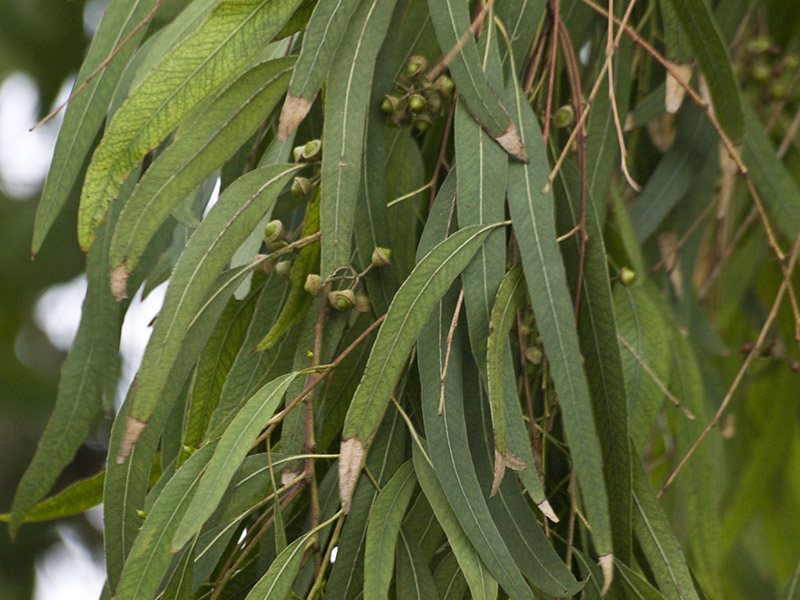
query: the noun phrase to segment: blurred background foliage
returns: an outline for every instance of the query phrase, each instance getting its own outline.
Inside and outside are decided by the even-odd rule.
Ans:
[[[30,242],[39,190],[34,189],[20,197],[8,182],[0,180],[0,337],[0,505],[5,511],[10,505],[14,490],[33,454],[36,443],[46,423],[56,394],[60,367],[66,354],[53,345],[37,324],[33,314],[36,302],[47,288],[72,279],[84,270],[85,260],[75,240],[75,215],[77,207],[77,189],[52,231],[52,239],[35,263],[30,261]],[[10,77],[25,74],[35,81],[39,96],[38,106],[32,108],[34,115],[42,116],[50,110],[61,88],[72,79],[81,63],[89,38],[83,17],[86,3],[102,11],[104,3],[88,3],[78,0],[4,0],[0,5],[0,86]],[[32,598],[34,579],[34,560],[58,539],[52,524],[32,524],[13,545],[5,531],[0,537],[0,600]],[[102,463],[103,453],[87,449],[81,451],[59,485],[96,472]],[[89,542],[99,545],[101,536],[82,518],[71,519]],[[4,133],[3,145],[12,150],[25,142],[18,135],[11,139]]]

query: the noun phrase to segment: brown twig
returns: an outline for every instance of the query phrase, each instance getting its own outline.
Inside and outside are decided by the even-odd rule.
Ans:
[[[449,107],[442,141],[433,174],[429,183],[431,187],[429,205],[429,212],[432,207],[438,190],[436,185],[441,167],[444,162],[445,154],[449,139],[449,135],[451,130],[456,101],[455,97],[451,102]]]
[[[464,298],[464,291],[462,287],[459,295],[446,340],[446,349],[444,365],[442,371],[440,381],[440,398],[437,415],[442,415],[445,393],[445,386],[452,344],[452,339],[456,328]]]
[[[163,4],[164,0],[157,0],[156,4],[140,23],[137,24],[134,28],[120,43],[81,84],[81,85],[72,92],[68,99],[32,127],[29,131],[33,131],[53,118],[89,84],[116,56],[121,50],[134,36],[139,30],[150,22],[158,9]]]

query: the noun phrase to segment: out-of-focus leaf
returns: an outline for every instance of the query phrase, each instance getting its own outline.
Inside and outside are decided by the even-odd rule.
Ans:
[[[213,457],[199,484],[197,497],[192,501],[175,532],[171,543],[174,551],[183,547],[200,529],[216,508],[232,479],[260,431],[265,427],[279,405],[286,389],[298,373],[288,373],[277,378],[259,389],[240,410],[226,430],[219,442]]]
[[[746,132],[742,157],[749,171],[756,188],[770,217],[771,224],[784,235],[787,240],[793,241],[800,230],[800,189],[796,180],[784,164],[779,161],[759,119],[752,109],[745,107]]]
[[[192,455],[167,483],[147,516],[128,556],[114,597],[119,600],[154,597],[173,559],[173,555],[170,551],[170,540],[180,521],[196,494],[202,471],[206,468],[214,453],[215,444],[211,443]]]
[[[523,161],[527,161],[526,148],[498,95],[500,90],[494,90],[483,71],[477,46],[472,35],[468,33],[470,29],[470,19],[467,5],[457,0],[429,0],[428,5],[439,44],[445,53],[458,48],[449,65],[459,93],[472,115],[501,146],[510,154]]]
[[[320,0],[314,9],[305,31],[299,58],[289,86],[287,97],[282,110],[280,120],[279,137],[285,138],[292,133],[308,112],[316,95],[327,75],[338,48],[345,34],[351,16],[361,0]]]
[[[689,190],[704,165],[709,161],[716,163],[718,159],[716,133],[700,109],[687,106],[681,112],[675,141],[665,155],[630,209],[630,217],[638,240],[643,243],[657,228],[664,218]]]
[[[114,231],[110,252],[112,270],[122,265],[128,273],[133,269],[150,242],[152,236],[175,208],[178,201],[193,190],[228,159],[252,134],[284,93],[293,62],[290,57],[267,62],[248,71],[217,97],[210,106],[193,120],[147,170],[124,207]]]
[[[263,215],[272,205],[283,186],[303,166],[279,164],[261,168],[247,174],[226,189],[190,240],[175,268],[139,372],[145,375],[132,390],[126,437],[118,459],[123,459],[136,439],[137,433],[148,420],[159,400],[161,390],[181,349],[181,343],[196,313],[202,306],[219,272]]]
[[[375,61],[391,20],[396,0],[364,0],[359,3],[351,16],[342,41],[332,62],[325,95],[325,119],[321,176],[321,190],[324,198],[320,218],[322,235],[321,276],[326,277],[350,263],[351,245],[355,210],[360,181],[366,112],[371,90]],[[346,12],[346,8],[340,7],[336,12]]]
[[[291,15],[299,0],[274,3],[267,0],[243,0],[221,2],[196,31],[173,48],[153,69],[115,115],[92,158],[82,190],[78,232],[80,244],[86,250],[94,239],[94,230],[105,218],[108,205],[117,196],[120,184],[149,151],[160,143],[179,122],[203,101],[222,87],[255,56],[272,34],[277,32]]]
[[[511,48],[513,52],[514,62],[518,70],[524,69],[525,61],[532,42],[545,12],[545,0],[523,0],[519,2],[500,2],[495,8],[497,17],[503,24],[511,41]],[[505,63],[509,50],[503,43],[501,47],[502,62]]]
[[[708,4],[701,0],[670,0],[701,66],[706,77],[711,95],[714,110],[722,128],[736,145],[740,142],[744,131],[742,110],[737,86],[728,52],[726,43]]]
[[[343,440],[349,440],[355,437],[362,445],[366,443],[380,422],[402,366],[420,332],[424,327],[430,312],[452,282],[463,269],[489,234],[498,224],[483,226],[471,226],[461,229],[435,247],[418,265],[396,294],[386,318],[379,332],[363,377],[349,408],[343,431]]]
[[[364,600],[387,598],[394,564],[395,546],[400,553],[398,541],[402,519],[412,494],[416,486],[416,480],[412,463],[408,461],[396,471],[392,478],[383,488],[372,506],[367,529],[364,574]]]
[[[798,600],[800,597],[800,562],[798,565],[793,575],[781,594],[781,600]]]
[[[146,28],[142,28],[124,45],[108,63],[69,104],[59,133],[49,171],[37,211],[32,243],[32,255],[37,254],[47,234],[67,200],[86,156],[105,117],[108,106],[120,77],[139,42],[146,33]],[[81,85],[89,76],[133,30],[155,5],[156,0],[114,0],[109,3],[94,35],[86,57],[76,77],[77,85]]]
[[[593,537],[596,550],[602,556],[612,553],[612,546],[608,502],[603,475],[601,447],[592,417],[591,400],[581,361],[577,334],[565,272],[557,242],[552,194],[543,194],[549,169],[541,134],[533,112],[515,81],[507,90],[508,101],[513,108],[513,118],[518,122],[520,132],[532,156],[530,164],[511,163],[509,170],[508,201],[531,301],[539,330],[550,365],[564,418],[564,425]]]

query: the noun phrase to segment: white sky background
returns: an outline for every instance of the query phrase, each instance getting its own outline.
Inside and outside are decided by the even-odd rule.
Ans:
[[[39,106],[38,91],[34,80],[25,73],[13,72],[0,79],[0,186],[7,197],[21,201],[36,195],[42,184],[50,164],[56,136],[62,120],[61,115],[33,132],[27,131],[36,123]],[[55,527],[59,538],[37,561],[34,600],[85,600],[99,597],[105,578],[103,557],[90,553],[75,530],[68,525],[59,525]],[[81,307],[86,288],[85,274],[53,287],[43,293],[35,308],[35,319],[57,349],[69,349],[78,327]],[[139,291],[130,306],[123,325],[120,350],[123,362],[116,404],[120,404],[141,360],[150,332],[148,325],[160,308],[165,289],[164,284],[152,292],[143,303]],[[88,37],[92,37],[108,0],[89,0],[84,11],[84,25]],[[97,529],[102,529],[102,511],[97,507],[87,513],[87,518]],[[71,77],[63,85],[55,106],[66,100],[74,82]]]

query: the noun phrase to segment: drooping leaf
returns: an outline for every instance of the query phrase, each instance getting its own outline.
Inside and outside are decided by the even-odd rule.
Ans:
[[[55,495],[36,504],[25,516],[24,522],[36,522],[50,520],[78,514],[102,502],[102,493],[105,476],[105,470],[93,476],[76,482]],[[1,514],[0,521],[9,522],[11,518],[11,514]]]
[[[416,485],[416,480],[412,463],[408,461],[398,469],[392,478],[381,491],[372,507],[367,528],[364,575],[364,600],[387,598],[393,570],[395,549],[398,544],[398,537],[403,516]]]
[[[474,39],[470,32],[470,20],[467,5],[457,0],[429,0],[428,4],[432,20],[440,46],[446,54],[457,48],[449,66],[459,92],[470,112],[486,131],[510,154],[523,161],[527,161],[526,148],[514,124],[499,98],[500,90],[493,89],[482,69],[482,65]]]
[[[146,33],[147,28],[141,28],[111,59],[108,63],[69,104],[59,133],[49,171],[37,210],[31,250],[33,255],[37,254],[47,234],[67,199],[105,116],[117,83],[138,43]],[[112,53],[133,31],[155,6],[156,0],[114,0],[109,3],[94,35],[86,57],[76,77],[77,85],[81,85]]]
[[[115,229],[110,251],[112,269],[123,265],[128,272],[132,270],[147,247],[153,234],[175,208],[178,201],[193,190],[228,159],[254,132],[285,91],[293,61],[290,57],[267,62],[249,70],[214,99],[210,106],[193,120],[147,170],[124,207]]]
[[[160,313],[140,367],[140,373],[149,374],[132,389],[125,440],[118,458],[123,460],[149,418],[159,400],[160,392],[180,351],[182,340],[196,313],[203,303],[221,269],[266,211],[271,207],[280,191],[292,175],[303,167],[295,165],[271,165],[249,173],[227,188],[190,240],[176,266]]]
[[[180,121],[209,96],[221,88],[247,64],[288,19],[300,0],[291,0],[277,3],[266,0],[229,0],[220,3],[196,31],[173,48],[153,69],[115,115],[92,158],[83,187],[79,217],[79,240],[84,250],[90,246],[95,236],[94,229],[104,220],[108,206],[117,196],[120,184],[149,151],[160,143]]]
[[[232,479],[260,431],[265,427],[279,405],[284,393],[297,374],[293,372],[281,376],[270,382],[258,390],[241,409],[228,427],[217,445],[216,450],[199,484],[196,499],[192,500],[173,536],[171,542],[174,552],[183,547],[200,529],[216,508]]]
[[[296,68],[289,86],[288,94],[281,113],[280,121],[279,138],[284,139],[293,132],[308,112],[315,97],[327,75],[337,50],[347,30],[349,19],[361,0],[320,0],[315,7],[308,23]]]
[[[531,164],[511,164],[509,171],[508,203],[519,247],[526,281],[538,327],[549,361],[564,418],[564,425],[589,522],[592,526],[594,544],[600,555],[609,555],[612,551],[608,501],[603,477],[600,445],[593,421],[590,396],[580,357],[578,340],[564,268],[556,240],[555,219],[552,195],[543,193],[549,169],[539,128],[532,111],[515,82],[506,92],[521,134],[531,154]]]
[[[366,112],[371,90],[375,60],[389,26],[396,0],[365,0],[360,2],[350,18],[344,37],[332,62],[325,97],[325,122],[321,176],[321,191],[325,199],[321,211],[322,250],[320,271],[323,278],[349,264],[354,215],[360,180]],[[340,7],[336,12],[346,12],[346,7]]]

